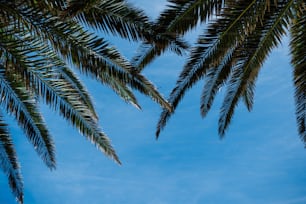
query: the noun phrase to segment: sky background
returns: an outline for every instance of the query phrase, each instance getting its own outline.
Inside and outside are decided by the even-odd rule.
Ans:
[[[154,134],[161,108],[149,98],[136,94],[143,110],[141,111],[124,102],[109,89],[90,79],[82,77],[93,97],[103,131],[108,134],[123,164],[120,167],[101,153],[63,119],[42,105],[45,118],[56,143],[57,159],[57,169],[51,172],[42,162],[19,128],[15,124],[10,127],[21,165],[24,180],[25,204],[122,204],[168,204],[236,203],[306,204],[306,150],[297,133],[293,95],[292,72],[288,50],[288,40],[285,38],[283,45],[273,51],[263,67],[257,82],[254,110],[249,113],[241,103],[236,110],[234,118],[224,139],[220,140],[216,130],[223,91],[219,94],[212,109],[206,118],[202,119],[199,110],[200,97],[203,81],[200,82],[189,91],[157,141]],[[158,88],[163,95],[168,96],[184,63],[184,59],[168,52],[147,67],[144,73]],[[136,5],[144,9],[154,19],[163,8],[166,2],[161,0],[149,1],[132,0]],[[8,186],[6,177],[0,172],[0,204],[16,204]],[[137,46],[116,38],[110,39],[127,58],[134,56]],[[190,34],[189,40],[195,36]]]

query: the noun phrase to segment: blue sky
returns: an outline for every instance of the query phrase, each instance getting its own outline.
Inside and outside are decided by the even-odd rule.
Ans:
[[[51,172],[42,162],[16,125],[11,126],[18,155],[21,163],[25,190],[25,204],[81,204],[85,203],[96,204],[114,204],[118,203],[137,204],[164,204],[241,203],[298,204],[306,203],[306,151],[298,136],[295,122],[292,77],[287,41],[285,38],[283,45],[273,51],[264,65],[257,82],[254,109],[250,114],[242,104],[238,107],[231,125],[224,139],[220,141],[217,131],[219,110],[222,100],[222,90],[217,98],[211,111],[205,119],[200,118],[199,107],[200,95],[203,82],[198,83],[193,89],[189,91],[157,141],[154,139],[155,128],[161,109],[158,105],[147,98],[138,94],[138,98],[143,110],[141,111],[122,101],[110,90],[94,81],[84,78],[88,89],[93,96],[102,128],[109,136],[123,163],[120,167],[107,158],[65,121],[42,105],[46,121],[55,140],[57,152],[57,169]],[[154,83],[165,96],[169,94],[183,65],[184,59],[168,52],[151,64],[143,73]],[[0,172],[0,204],[15,204],[14,199],[8,187],[6,177]],[[163,7],[166,1],[148,1],[132,0],[144,9],[154,18]],[[129,58],[135,53],[135,45],[131,46],[127,42],[117,39],[112,39],[113,43]]]

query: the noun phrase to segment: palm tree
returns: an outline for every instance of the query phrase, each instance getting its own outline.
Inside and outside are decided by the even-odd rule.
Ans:
[[[305,54],[306,36],[306,3],[301,0],[247,0],[169,0],[170,4],[166,10],[162,12],[155,25],[160,27],[160,32],[171,34],[181,37],[190,30],[195,28],[199,23],[205,26],[205,31],[199,36],[195,45],[190,51],[190,55],[180,74],[175,86],[170,94],[169,101],[175,110],[186,92],[190,88],[201,79],[205,79],[205,84],[202,91],[200,108],[202,116],[205,117],[209,110],[219,89],[223,86],[227,87],[219,118],[219,135],[223,137],[231,121],[236,107],[241,98],[250,112],[252,108],[256,78],[265,60],[273,48],[277,47],[281,42],[283,37],[290,31],[290,44],[294,77],[296,113],[298,131],[302,141],[306,143],[306,62]],[[151,52],[155,47],[143,48],[142,55],[134,58],[141,69],[161,53],[162,52]],[[160,133],[173,113],[165,109],[161,114],[157,127],[156,136],[158,137]]]
[[[56,165],[54,143],[38,107],[39,102],[44,102],[53,110],[57,112],[75,127],[100,150],[120,164],[120,161],[107,136],[101,130],[98,124],[98,117],[96,113],[90,96],[72,68],[78,69],[81,74],[87,75],[109,87],[114,91],[124,100],[140,108],[138,103],[132,91],[133,88],[150,97],[164,108],[171,110],[169,103],[162,97],[153,85],[142,75],[113,47],[98,34],[101,31],[108,34],[117,35],[128,40],[142,40],[158,46],[164,44],[172,44],[178,50],[185,49],[184,45],[171,36],[155,33],[151,23],[142,11],[132,6],[123,0],[96,1],[50,0],[35,1],[31,0],[21,1],[22,0],[6,1],[0,0],[0,103],[2,108],[0,115],[0,167],[7,176],[12,191],[19,203],[23,203],[23,185],[20,168],[17,157],[8,127],[3,117],[5,113],[13,116],[20,126],[38,154],[50,169],[54,169]]]

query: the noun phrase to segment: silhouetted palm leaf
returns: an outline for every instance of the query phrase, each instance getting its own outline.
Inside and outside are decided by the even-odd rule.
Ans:
[[[239,99],[243,99],[248,109],[252,109],[256,79],[262,66],[272,49],[279,45],[287,29],[291,28],[292,37],[291,46],[293,58],[292,63],[295,68],[295,77],[297,114],[297,119],[299,127],[299,133],[305,142],[305,135],[305,61],[304,50],[305,38],[304,32],[305,22],[305,3],[302,1],[271,1],[267,0],[255,1],[232,1],[228,0],[220,4],[221,8],[215,18],[210,21],[204,34],[199,36],[197,44],[192,50],[189,58],[180,75],[175,87],[170,94],[169,101],[173,106],[174,110],[182,99],[186,91],[201,79],[205,79],[205,85],[202,92],[201,103],[201,113],[204,117],[209,110],[212,104],[217,91],[224,85],[228,87],[225,96],[221,111],[219,122],[219,135],[223,136],[230,122]],[[157,126],[156,136],[158,137],[170,117],[174,112],[164,110],[161,115],[160,119]],[[184,15],[176,18],[182,20],[177,23],[184,25]],[[189,30],[188,26],[182,29],[182,33]],[[209,16],[212,12],[205,11]]]
[[[162,46],[158,46],[148,42],[141,45],[138,52],[139,54],[134,57],[132,61],[135,65],[137,67],[141,70],[154,59],[160,55],[166,50],[168,49],[180,55],[184,53],[184,52],[188,47],[187,43],[183,41],[180,37],[185,34],[190,30],[196,27],[198,23],[202,23],[211,18],[215,14],[219,13],[222,4],[223,4],[221,0],[207,1],[209,0],[191,0],[193,1],[185,0],[169,0],[169,3],[171,3],[165,11],[161,13],[155,24],[155,28],[157,32],[161,33],[166,36],[171,36],[177,39],[175,42],[171,41],[167,43],[162,44]]]
[[[100,150],[120,164],[120,161],[107,136],[101,130],[98,123],[98,118],[89,94],[84,86],[71,68],[76,68],[83,74],[88,75],[114,90],[124,100],[140,108],[132,90],[137,90],[151,98],[165,108],[171,110],[169,103],[164,99],[151,82],[136,70],[119,52],[104,39],[97,34],[88,31],[88,25],[96,30],[118,35],[129,40],[144,40],[157,43],[158,39],[163,43],[174,39],[165,37],[157,37],[151,33],[153,27],[143,12],[135,8],[124,1],[117,0],[105,1],[71,1],[63,0],[17,1],[0,1],[0,84],[1,106],[9,114],[13,115],[38,153],[50,169],[55,168],[55,154],[53,142],[38,108],[38,102],[42,101],[49,105],[51,109],[57,112],[75,127]],[[15,175],[11,175],[11,167],[7,164],[1,166],[11,180],[11,187],[18,200],[22,203],[22,181],[18,182],[19,166]],[[3,135],[3,140],[0,146],[2,153],[0,160],[7,161],[5,152],[12,151],[13,147]],[[6,132],[1,129],[5,136],[10,137]]]
[[[15,149],[12,142],[11,137],[7,129],[7,125],[4,122],[2,116],[0,118],[0,167],[6,175],[7,175],[9,184],[12,190],[14,195],[22,204],[23,200],[23,183],[21,175],[20,168],[15,150]]]
[[[96,29],[116,35],[120,35],[121,37],[133,40],[136,40],[148,38],[152,38],[152,36],[147,33],[145,29],[151,29],[151,25],[148,18],[143,11],[134,7],[125,1],[121,0],[112,0],[104,1],[100,0],[90,1],[82,1],[72,0],[68,2],[67,8],[62,13],[63,16],[74,17],[79,20],[83,23]]]
[[[34,148],[41,157],[48,167],[52,169],[55,168],[55,154],[53,142],[46,127],[42,117],[38,111],[36,101],[32,93],[26,90],[22,80],[20,76],[14,75],[5,70],[2,66],[1,68],[0,79],[1,82],[0,86],[1,92],[1,106],[5,107],[9,114],[13,115],[26,134],[30,142],[33,144]]]
[[[295,92],[296,114],[297,120],[299,133],[302,139],[306,144],[306,59],[305,54],[306,34],[305,36],[306,30],[306,6],[305,3],[303,8],[299,10],[296,10],[296,12],[291,29],[291,33],[292,39],[290,45],[291,47],[292,63],[294,67],[294,78]]]

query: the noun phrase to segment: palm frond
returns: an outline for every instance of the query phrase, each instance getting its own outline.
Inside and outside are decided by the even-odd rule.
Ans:
[[[180,75],[175,87],[172,91],[170,95],[169,101],[172,105],[174,110],[184,95],[187,89],[191,88],[197,81],[204,77],[209,68],[219,65],[230,50],[236,47],[245,40],[245,37],[255,30],[257,19],[261,19],[266,10],[266,6],[265,2],[258,1],[252,0],[254,1],[240,1],[228,2],[220,15],[215,22],[208,27],[207,32],[199,37],[197,45],[191,52],[191,55],[183,70]],[[156,135],[157,137],[166,124],[171,114],[164,110],[161,115],[157,127]]]
[[[87,108],[82,102],[78,100],[79,94],[68,84],[63,80],[59,78],[59,79],[54,80],[57,72],[55,68],[54,70],[29,70],[29,74],[33,79],[32,81],[36,89],[45,102],[49,104],[53,108],[60,111],[61,115],[66,119],[74,126],[85,136],[92,142],[95,144],[98,149],[102,151],[108,156],[113,159],[117,162],[120,163],[119,159],[111,145],[109,140],[105,134],[101,131],[91,113]]]
[[[180,37],[185,34],[190,30],[196,27],[198,23],[204,22],[215,14],[219,13],[223,2],[222,0],[216,0],[212,1],[204,0],[195,0],[189,1],[183,0],[170,0],[169,2],[171,3],[165,11],[161,13],[155,24],[154,29],[157,33],[174,38],[176,40],[170,40],[163,43],[159,43],[159,45],[153,44],[149,42],[144,42],[139,48],[136,56],[132,60],[133,65],[135,65],[140,71],[157,57],[169,49],[173,51],[179,55],[186,52],[185,50],[189,47],[187,43],[183,41]]]
[[[55,54],[55,53],[46,46],[42,46],[39,40],[28,37],[23,39],[19,39],[18,43],[14,43],[13,39],[9,39],[11,43],[5,43],[10,45],[5,47],[9,55],[8,61],[13,68],[21,73],[30,86],[36,93],[40,97],[55,110],[59,111],[63,117],[70,121],[73,125],[79,129],[81,133],[94,143],[98,148],[119,163],[120,163],[119,159],[111,145],[108,138],[100,129],[92,113],[87,106],[80,98],[79,92],[72,86],[70,82],[61,77],[61,70],[65,68],[64,64],[61,61]],[[28,50],[20,50],[25,43]]]
[[[255,80],[253,80],[248,82],[247,82],[245,91],[244,92],[242,97],[243,101],[246,106],[249,112],[250,111],[253,109],[254,100],[255,86]]]
[[[86,89],[82,83],[78,78],[69,68],[65,67],[61,68],[63,69],[59,69],[60,75],[64,80],[69,82],[75,91],[76,89],[80,96],[82,101],[87,105],[91,112],[92,112],[95,119],[98,119],[98,116],[96,112],[95,111],[93,103],[91,97]]]
[[[132,69],[132,68],[128,62],[113,48],[110,47],[104,40],[86,32],[78,24],[71,22],[61,22],[58,18],[46,16],[44,21],[37,17],[33,16],[33,11],[25,9],[20,11],[26,22],[33,26],[32,31],[35,35],[44,39],[51,40],[50,42],[60,54],[68,60],[69,60],[80,69],[82,73],[89,73],[99,81],[106,80],[101,82],[108,85],[125,100],[139,107],[133,93],[124,85],[124,81],[116,82],[117,75],[119,75],[117,70],[124,70],[129,73]],[[165,104],[169,107],[167,103],[152,87],[152,85],[144,87],[144,83],[142,83],[142,89],[149,93],[152,98],[156,97],[156,101],[161,101],[161,105]],[[107,72],[108,77],[101,77],[101,75],[106,75],[102,72]],[[45,36],[38,36],[40,32],[45,34]],[[130,73],[129,76],[130,80],[134,78]]]
[[[189,46],[187,42],[183,41],[180,37],[176,37],[176,39],[172,39],[172,37],[169,37],[169,41],[166,37],[166,39],[161,39],[158,41],[164,41],[164,43],[155,44],[157,43],[153,42],[153,43],[145,41],[138,48],[136,54],[132,59],[131,62],[134,67],[137,68],[137,71],[140,72],[149,64],[155,59],[166,51],[168,50],[175,53],[180,56],[182,56],[186,54],[188,50]],[[162,36],[165,37],[165,35]]]
[[[33,12],[33,7],[27,9],[22,7],[19,12],[22,16],[25,22],[32,26],[32,31],[34,36],[44,38],[41,40],[46,40],[67,60],[76,66],[83,73],[89,74],[100,81],[107,78],[100,76],[105,72],[115,79],[118,79],[118,72],[126,72],[130,82],[136,79],[138,82],[138,86],[131,87],[134,88],[140,87],[142,93],[149,96],[163,107],[170,109],[170,106],[166,100],[159,94],[154,86],[145,78],[135,71],[135,68],[125,59],[120,54],[115,48],[110,46],[106,41],[86,31],[78,24],[72,21],[64,22],[56,16],[50,16],[41,12],[37,7]],[[125,100],[139,107],[133,93],[125,86],[126,82],[121,79],[119,83],[114,80],[109,81],[109,79],[101,82],[108,85]],[[41,33],[45,35],[38,35]],[[40,19],[44,16],[43,20]],[[112,82],[109,85],[108,82]]]
[[[16,76],[10,76],[9,72],[6,75],[3,65],[1,65],[0,81],[0,85],[1,105],[5,108],[7,112],[13,115],[26,134],[29,140],[33,145],[36,151],[42,159],[50,169],[55,169],[55,154],[54,145],[51,136],[50,136],[42,117],[37,109],[37,105],[35,100],[32,94],[26,90],[24,86],[22,86],[22,81]]]
[[[177,52],[181,52],[180,44],[176,43],[177,39],[170,36],[155,34],[151,23],[141,10],[136,9],[124,1],[120,0],[102,1],[83,1],[80,8],[72,4],[81,2],[75,1],[57,0],[27,1],[0,1],[0,104],[9,114],[13,115],[38,153],[50,168],[55,168],[54,148],[52,139],[38,110],[38,102],[43,101],[62,116],[76,128],[88,139],[94,143],[100,150],[120,164],[119,158],[110,143],[109,139],[99,126],[97,115],[90,97],[85,88],[72,70],[68,68],[67,64],[78,69],[83,73],[90,75],[104,84],[110,87],[123,99],[139,107],[136,98],[131,89],[136,89],[153,99],[163,107],[171,110],[170,104],[164,99],[151,82],[147,79],[127,60],[115,48],[111,46],[102,38],[88,31],[88,29],[94,28],[132,40],[137,40],[141,39],[159,46],[169,42],[176,42],[170,48]],[[13,190],[18,199],[22,203],[22,190],[19,183],[19,173],[17,169],[14,173],[6,172],[10,179],[12,188],[19,185],[17,189]],[[0,141],[1,167],[8,166],[8,160],[5,156],[5,152],[11,151],[9,145],[3,149],[1,145],[5,143],[5,137],[1,137]],[[3,132],[10,137],[7,133],[2,131],[0,118],[0,136]],[[10,164],[14,165],[13,159]]]
[[[99,0],[91,1],[81,1],[71,0],[68,4],[66,9],[64,10],[63,15],[64,16],[74,17],[86,25],[105,32],[125,38],[132,40],[146,39],[150,38],[150,34],[148,33],[147,29],[151,30],[151,26],[148,18],[143,11],[134,7],[130,4],[125,1],[121,0],[113,0],[103,1]]]
[[[19,203],[23,203],[23,183],[19,165],[17,157],[10,134],[9,134],[7,126],[3,120],[2,116],[0,116],[0,167],[4,173],[5,173],[8,178],[9,185],[14,195],[18,201]]]
[[[258,22],[255,30],[248,36],[243,44],[239,48],[241,53],[234,71],[229,82],[228,89],[221,108],[221,112],[219,120],[219,133],[222,138],[231,120],[236,106],[239,99],[244,96],[247,100],[246,102],[248,109],[251,109],[253,103],[252,101],[254,90],[255,82],[258,75],[259,71],[272,49],[281,43],[281,37],[284,36],[289,25],[289,20],[292,15],[292,11],[293,1],[285,3],[279,2],[271,6],[270,10],[266,13],[262,22]]]
[[[91,111],[94,118],[96,115],[92,107],[92,103],[89,99],[89,97],[84,88],[81,88],[80,82],[77,82],[75,77],[68,73],[68,68],[64,64],[61,59],[56,56],[54,52],[39,39],[28,35],[28,31],[19,30],[13,26],[10,25],[3,28],[3,32],[0,32],[1,39],[3,48],[6,54],[4,62],[13,64],[12,68],[17,68],[17,71],[24,76],[28,86],[31,84],[31,79],[27,76],[26,71],[28,67],[30,69],[37,66],[38,69],[42,67],[45,68],[55,66],[62,67],[58,70],[62,75],[57,75],[53,77],[63,77],[70,86],[75,87],[75,89],[81,97],[80,99],[87,107]],[[69,74],[71,78],[67,78]]]
[[[301,1],[295,10],[295,15],[293,19],[293,24],[290,31],[291,33],[291,41],[290,43],[292,59],[293,71],[295,90],[296,115],[298,126],[298,131],[300,136],[304,143],[306,143],[306,82],[305,84],[306,78],[306,59],[305,54],[306,34],[305,36],[306,30],[306,4]]]
[[[167,9],[161,13],[156,23],[158,26],[157,31],[165,33],[175,35],[183,35],[192,29],[196,27],[198,23],[204,23],[215,15],[220,13],[221,9],[223,5],[223,0],[212,0],[214,1],[208,0],[168,0],[169,4]]]
[[[151,82],[150,82],[142,75],[125,59],[119,54],[116,49],[108,46],[108,44],[100,40],[98,41],[92,38],[91,44],[98,45],[97,48],[99,49],[91,49],[84,43],[82,46],[81,44],[76,47],[79,52],[75,51],[72,51],[72,60],[74,60],[74,64],[78,65],[78,67],[82,73],[89,74],[103,83],[107,84],[112,88],[118,93],[125,94],[120,96],[126,100],[130,100],[131,104],[137,104],[137,102],[132,94],[132,92],[127,89],[123,89],[124,87],[125,84],[133,88],[150,97],[164,108],[171,109],[169,104],[160,94],[156,89]],[[110,85],[108,82],[109,77],[105,77],[105,75],[109,75],[113,79],[118,79],[118,83],[112,79]],[[84,52],[84,56],[77,56],[80,52]],[[123,87],[119,89],[116,87]],[[121,92],[122,89],[125,92]],[[87,50],[82,48],[87,48]],[[78,60],[82,60],[81,62]]]
[[[150,50],[151,54],[145,57],[137,56],[132,60],[133,64],[137,67],[141,66],[141,69],[156,56],[158,56],[165,51],[167,47],[171,50],[179,54],[183,53],[188,46],[182,39],[179,39],[175,36],[159,32],[157,29],[144,13],[143,11],[136,9],[125,1],[119,0],[114,0],[110,1],[92,1],[88,2],[70,1],[68,7],[65,12],[65,15],[76,16],[76,18],[85,24],[94,28],[115,34],[119,34],[122,38],[127,38],[131,40],[136,40],[140,39],[145,41],[145,45],[147,43],[151,44],[155,48]],[[142,59],[147,59],[144,61],[139,61]],[[150,55],[152,59],[148,60]]]
[[[200,109],[202,117],[205,117],[209,111],[211,107],[218,90],[222,87],[228,78],[231,72],[231,69],[236,59],[233,55],[237,55],[237,49],[233,49],[229,51],[229,53],[225,57],[218,67],[211,67],[207,72],[205,79],[206,79],[201,96]]]
[[[58,75],[62,73],[57,70],[61,70],[64,68],[58,64],[52,64],[56,60],[50,60],[48,66],[40,66],[40,63],[36,63],[33,69],[28,69],[27,73],[30,77],[34,87],[40,97],[55,110],[59,110],[62,116],[70,122],[74,126],[79,129],[81,133],[97,146],[98,149],[102,151],[108,156],[113,159],[117,162],[120,163],[119,159],[111,145],[109,140],[105,134],[99,128],[96,120],[92,113],[80,98],[79,92],[67,81],[63,78]],[[50,54],[47,56],[52,57]]]
[[[19,3],[17,7],[14,2],[2,4],[6,8],[0,11],[3,11],[2,20],[4,16],[9,16],[3,19],[6,19],[12,17],[16,20],[10,23],[12,28],[16,33],[16,26],[18,29],[20,34],[20,38],[22,38],[24,34],[21,32],[23,31],[26,33],[31,33],[32,35],[48,44],[54,33],[44,32],[47,31],[40,28],[43,27],[46,29],[45,25],[47,24],[52,25],[51,22],[55,22],[53,16],[47,15],[42,11],[46,10],[46,5],[48,8],[48,12],[55,9],[59,11],[64,4],[64,2],[60,0],[55,0],[53,1],[25,2]],[[89,109],[92,111],[93,115],[97,118],[97,115],[93,107],[92,101],[89,95],[82,84],[73,73],[67,68],[59,70],[65,79],[70,81],[71,85],[72,85],[78,90],[83,102],[87,104]],[[43,21],[42,19],[47,20],[46,24],[42,23]],[[39,21],[35,23],[34,19],[39,19]],[[41,13],[44,13],[43,17],[46,17],[46,19],[42,17]],[[5,31],[8,32],[8,30]]]
[[[159,94],[153,84],[140,74],[136,72],[134,67],[123,57],[120,54],[114,47],[109,46],[109,44],[100,38],[82,30],[80,26],[72,23],[70,33],[60,33],[61,31],[66,29],[68,23],[62,24],[56,23],[54,26],[50,27],[51,31],[55,31],[58,35],[59,39],[52,39],[55,40],[53,44],[62,55],[79,69],[83,73],[88,74],[105,84],[109,85],[117,93],[124,99],[139,107],[134,95],[129,89],[125,87],[125,84],[131,85],[130,81],[139,86],[130,86],[146,95],[149,96],[163,107],[170,109],[168,102]],[[123,78],[118,78],[122,72],[126,72],[125,77]],[[103,75],[108,75],[107,77],[103,77]],[[117,79],[120,81],[113,80],[111,79]],[[66,52],[62,53],[64,49]],[[137,82],[133,82],[137,80]]]
[[[155,28],[152,23],[142,10],[136,8],[130,4],[126,1],[120,0],[115,0],[105,1],[98,0],[94,1],[89,1],[85,2],[75,1],[69,1],[69,3],[63,14],[65,16],[75,17],[76,19],[85,24],[96,29],[111,33],[114,35],[120,35],[120,37],[126,38],[130,40],[143,40],[150,43],[153,43],[158,46],[158,47],[168,43],[175,44],[180,49],[184,49],[181,44],[182,43],[175,41],[177,40],[169,35],[160,34],[160,32],[156,32]]]

